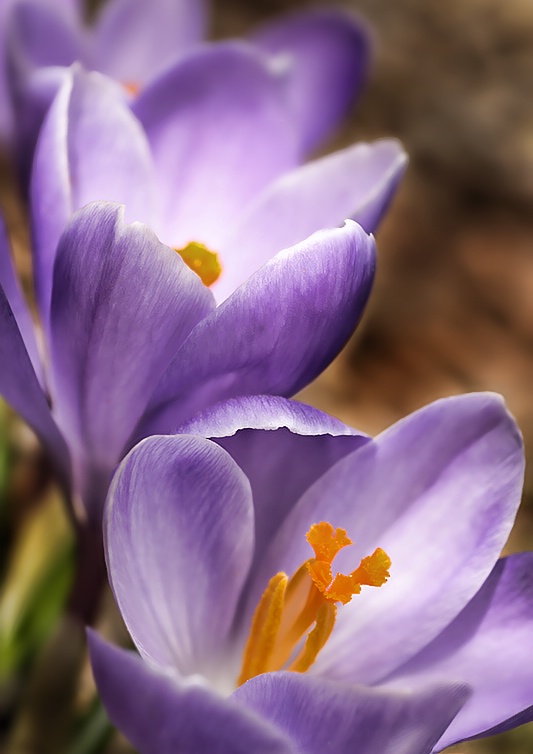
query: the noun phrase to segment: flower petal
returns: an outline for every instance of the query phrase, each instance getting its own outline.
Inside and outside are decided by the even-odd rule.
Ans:
[[[212,296],[195,273],[188,269],[177,254],[161,244],[147,227],[139,224],[125,225],[122,206],[103,202],[89,205],[77,213],[61,238],[55,268],[51,312],[51,341],[54,412],[76,455],[89,456],[91,463],[109,470],[116,464],[157,380],[175,352],[197,322],[209,312],[213,305]]]
[[[280,64],[286,63],[288,70],[288,95],[293,117],[298,125],[302,154],[308,152],[320,144],[338,125],[360,93],[368,74],[370,58],[370,43],[368,30],[363,22],[355,16],[336,9],[317,9],[303,11],[264,26],[254,36],[254,42],[271,55],[279,56]]]
[[[409,662],[394,673],[385,683],[400,687],[421,688],[429,683],[453,680],[469,683],[473,690],[472,696],[439,743],[438,751],[462,740],[480,736],[510,720],[516,725],[533,720],[533,686],[530,661],[533,626],[533,553],[527,552],[500,559],[480,590],[451,624],[431,643]]]
[[[307,489],[341,458],[371,439],[367,436],[352,429],[325,413],[304,404],[274,396],[249,396],[220,403],[198,415],[179,429],[179,433],[196,434],[214,439],[227,450],[249,479],[252,489],[255,519],[255,549],[254,562],[258,562],[286,515]]]
[[[226,452],[208,439],[186,436],[155,436],[147,439],[134,448],[121,464],[115,476],[106,506],[104,529],[106,556],[110,580],[120,611],[141,654],[160,667],[176,668],[180,674],[207,673],[222,656],[243,583],[247,576],[253,549],[253,508],[248,480]]]
[[[114,83],[95,73],[88,74],[76,66],[68,74],[65,82],[53,104],[41,132],[35,158],[31,190],[32,220],[34,240],[34,264],[38,299],[43,318],[47,324],[49,313],[53,268],[59,239],[73,213],[91,201],[100,200],[118,201],[127,205],[127,219],[152,222],[156,216],[156,196],[155,177],[148,144],[141,127]]]
[[[0,284],[12,311],[34,370],[40,384],[44,387],[43,369],[35,335],[33,321],[21,287],[15,273],[13,261],[11,256],[7,234],[2,218],[0,216]]]
[[[461,708],[468,696],[468,689],[458,684],[435,685],[421,693],[387,693],[330,681],[296,673],[271,673],[255,677],[239,688],[232,696],[276,726],[292,740],[297,751],[307,754],[322,754],[325,750],[338,754],[387,754],[429,754],[434,744]]]
[[[392,197],[406,165],[406,156],[398,141],[382,140],[371,144],[359,144],[300,167],[284,175],[265,189],[231,231],[221,246],[221,256],[226,262],[220,279],[211,287],[218,300],[222,300],[279,250],[300,242],[319,229],[343,225],[345,218],[350,218],[362,225],[367,232],[374,232]]]
[[[133,104],[133,110],[145,128],[153,153],[163,200],[163,241],[180,248],[191,241],[201,241],[217,251],[220,237],[227,225],[234,220],[267,183],[296,164],[294,131],[284,105],[279,78],[252,49],[242,44],[226,43],[201,48],[190,54],[171,70],[148,87]]]
[[[343,228],[317,233],[299,245],[280,253],[266,264],[194,330],[167,370],[151,400],[152,417],[143,426],[144,433],[173,430],[207,405],[238,395],[255,394],[292,395],[318,375],[338,353],[357,324],[369,294],[375,269],[375,247],[373,239],[352,221]]]
[[[47,400],[34,370],[12,310],[2,288],[0,288],[0,365],[0,393],[5,399],[25,420],[40,437],[53,458],[65,483],[69,478],[69,455],[64,441],[52,417]]]
[[[89,630],[88,635],[92,667],[97,686],[110,719],[126,736],[140,754],[175,754],[179,752],[207,752],[217,754],[294,754],[292,747],[280,731],[246,708],[214,694],[200,679],[184,681],[175,676],[159,673],[133,653],[114,647]]]
[[[522,443],[515,423],[506,411],[501,397],[490,394],[474,394],[437,401],[398,423],[374,440],[336,464],[306,493],[284,523],[261,569],[251,602],[251,611],[270,576],[280,570],[291,573],[310,555],[304,536],[310,525],[323,519],[346,529],[356,545],[341,552],[334,564],[337,571],[347,573],[378,546],[386,550],[392,561],[390,582],[379,589],[365,591],[340,611],[334,633],[315,664],[316,672],[353,682],[376,683],[423,648],[463,609],[490,573],[509,534],[520,499],[524,465]]]
[[[148,3],[144,0],[114,0],[102,8],[94,30],[94,55],[98,69],[122,82],[142,85],[169,66],[190,47],[202,39],[206,23],[206,8],[203,0],[152,0]]]

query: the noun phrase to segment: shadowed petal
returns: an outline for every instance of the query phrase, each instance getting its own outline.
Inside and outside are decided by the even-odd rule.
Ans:
[[[156,206],[155,178],[148,143],[140,125],[131,112],[116,84],[98,74],[85,72],[78,66],[71,70],[49,113],[42,130],[35,156],[31,190],[35,277],[39,303],[43,318],[47,322],[49,314],[53,269],[59,239],[71,216],[77,210],[93,200],[117,201],[126,204],[126,217],[128,221],[137,220],[151,222],[155,219]]]
[[[439,742],[437,749],[441,750],[459,741],[485,734],[497,726],[504,729],[506,721],[510,720],[515,725],[533,720],[533,684],[531,676],[531,638],[533,634],[533,553],[529,552],[510,556],[499,561],[481,589],[451,624],[418,655],[400,669],[385,683],[400,687],[421,688],[429,683],[454,680],[468,683],[473,689],[472,697]]]
[[[142,428],[145,435],[160,427],[160,431],[172,430],[206,406],[230,397],[249,394],[292,395],[318,375],[342,348],[358,321],[370,292],[375,266],[375,247],[373,239],[352,221],[343,228],[317,233],[299,245],[280,253],[267,263],[207,318],[196,327],[169,367],[151,400],[153,416]]]
[[[205,0],[114,0],[103,7],[97,20],[94,43],[94,54],[98,69],[125,83],[141,85],[165,69],[190,47],[203,39],[206,22]]]
[[[113,724],[123,732],[140,754],[188,754],[205,752],[211,754],[295,754],[290,744],[278,729],[242,706],[216,695],[203,682],[202,678],[182,680],[178,676],[159,673],[132,653],[115,647],[105,642],[90,630],[88,636],[92,667],[97,686],[107,712]]]
[[[336,9],[317,9],[312,11],[306,10],[264,26],[254,36],[254,41],[269,54],[278,56],[280,67],[284,64],[287,68],[289,102],[293,117],[298,125],[301,142],[301,150],[304,154],[317,146],[337,127],[359,95],[368,73],[370,53],[370,44],[368,31],[363,22],[353,15]]]
[[[288,247],[302,241],[314,232],[322,228],[341,226],[346,218],[354,219],[368,232],[374,232],[395,191],[406,165],[406,156],[398,141],[383,140],[370,144],[360,144],[304,165],[281,177],[260,195],[224,241],[221,247],[221,255],[227,262],[219,279],[211,288],[219,301],[223,299],[280,249]]]
[[[145,440],[133,449],[119,467],[110,490],[105,517],[105,546],[109,577],[119,608],[139,651],[157,665],[177,668],[182,675],[207,672],[217,656],[222,654],[243,584],[247,576],[253,549],[253,510],[249,482],[227,453],[214,443],[199,437],[179,436],[164,437],[156,436]]]
[[[197,416],[179,429],[179,433],[196,434],[217,439],[218,443],[227,450],[249,479],[252,487],[255,519],[255,547],[254,562],[258,562],[282,521],[306,489],[340,459],[371,439],[367,436],[352,429],[327,414],[304,404],[274,396],[248,396],[220,403]]]
[[[56,416],[72,447],[90,456],[94,463],[110,470],[120,457],[124,445],[161,373],[196,323],[213,307],[212,296],[199,279],[172,250],[162,245],[147,227],[139,224],[126,225],[123,220],[123,207],[114,204],[94,203],[78,211],[60,240],[55,269],[51,311],[51,342],[53,377],[53,397]]]
[[[434,744],[468,698],[468,688],[458,684],[434,685],[423,692],[415,693],[385,693],[295,673],[270,673],[253,678],[236,691],[233,697],[276,726],[294,742],[297,751],[307,754],[323,754],[326,750],[340,754],[409,754],[429,754]]]
[[[290,574],[310,555],[304,535],[313,522],[324,520],[345,528],[355,545],[339,554],[334,567],[343,574],[351,571],[361,558],[381,546],[392,559],[390,582],[379,589],[368,589],[340,610],[334,633],[315,664],[316,673],[356,682],[375,683],[406,661],[433,639],[463,608],[476,593],[492,569],[509,534],[521,496],[524,463],[521,437],[501,398],[492,394],[475,394],[440,400],[409,416],[337,464],[307,492],[285,522],[265,559],[251,603],[254,607],[268,579],[281,569]]]
[[[219,241],[225,229],[269,182],[296,164],[293,127],[283,102],[280,81],[253,49],[242,44],[226,43],[201,48],[190,54],[178,65],[148,87],[133,104],[133,110],[143,124],[152,148],[163,199],[163,241],[179,248],[191,241],[200,241],[218,250]]]

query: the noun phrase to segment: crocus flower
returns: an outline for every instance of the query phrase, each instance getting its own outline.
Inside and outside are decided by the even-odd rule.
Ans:
[[[402,420],[372,441],[317,411],[279,398],[251,397],[224,402],[183,425],[178,436],[149,437],[133,449],[117,469],[106,506],[104,527],[107,570],[116,601],[142,659],[91,637],[92,662],[98,688],[112,720],[142,753],[197,749],[192,745],[217,729],[229,752],[238,736],[258,735],[266,724],[290,741],[280,751],[322,752],[327,741],[331,752],[358,752],[352,714],[360,685],[423,695],[439,684],[465,685],[471,693],[454,720],[430,745],[438,751],[456,742],[516,725],[533,717],[533,670],[529,661],[533,613],[533,553],[523,553],[498,560],[519,504],[524,464],[520,434],[498,395],[475,394],[438,401]],[[254,729],[249,713],[257,714],[263,727]]]
[[[50,109],[37,146],[31,193],[35,254],[35,276],[38,299],[45,326],[49,307],[53,262],[58,240],[73,211],[94,200],[115,200],[126,205],[126,219],[147,222],[164,242],[184,254],[193,249],[192,263],[208,261],[216,254],[214,278],[203,276],[220,302],[276,252],[300,242],[320,228],[339,226],[348,216],[373,233],[404,171],[406,159],[401,147],[395,140],[382,140],[370,145],[360,144],[301,166],[295,124],[286,112],[278,74],[245,46],[230,43],[197,51],[138,99],[131,111],[117,87],[108,78],[74,69]]]
[[[21,156],[28,166],[42,119],[69,65],[77,61],[89,69],[102,72],[120,82],[132,96],[151,87],[203,40],[206,24],[206,4],[201,0],[108,0],[90,26],[85,24],[82,0],[8,0],[4,22],[7,65],[7,87],[10,92]],[[368,34],[363,24],[351,15],[332,9],[301,12],[260,28],[249,42],[256,52],[285,70],[287,109],[297,127],[301,152],[307,152],[329,135],[357,97],[367,74],[369,54]]]

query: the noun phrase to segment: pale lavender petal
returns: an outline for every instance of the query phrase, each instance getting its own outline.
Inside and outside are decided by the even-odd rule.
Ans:
[[[280,253],[266,264],[207,318],[197,326],[171,363],[151,400],[152,413],[142,427],[143,434],[173,430],[204,407],[230,397],[251,394],[292,395],[317,376],[339,352],[356,326],[370,292],[375,268],[375,247],[373,239],[354,223],[349,220],[344,228],[319,232],[301,244]]]
[[[468,698],[468,688],[459,684],[434,684],[421,693],[386,693],[295,673],[270,673],[253,678],[234,692],[233,697],[276,726],[292,740],[296,751],[308,754],[322,754],[327,751],[338,754],[429,754],[433,746]]]
[[[218,300],[223,300],[257,269],[280,249],[296,244],[321,228],[341,226],[346,218],[354,219],[368,232],[374,232],[395,191],[406,165],[406,156],[398,141],[382,140],[371,144],[360,144],[304,165],[285,175],[267,187],[229,233],[221,246],[221,257],[225,262],[222,275],[211,288]]]
[[[251,612],[270,575],[281,570],[291,573],[311,554],[304,535],[312,524],[323,519],[346,529],[355,546],[341,552],[335,562],[336,571],[351,572],[361,558],[381,546],[392,558],[391,580],[379,589],[366,589],[340,610],[335,631],[315,664],[316,673],[354,682],[376,683],[410,658],[442,631],[476,593],[492,569],[509,534],[521,496],[524,463],[521,437],[501,398],[492,394],[473,394],[439,401],[409,416],[334,466],[307,492],[284,523],[260,571],[250,607]]]
[[[0,287],[0,365],[0,394],[25,420],[39,436],[53,459],[62,476],[62,481],[66,482],[69,477],[69,455],[64,441],[52,417],[46,397],[37,378],[14,316],[3,290]]]
[[[254,36],[254,41],[269,54],[278,58],[280,67],[285,64],[287,71],[289,105],[299,130],[302,154],[310,151],[331,134],[358,97],[367,77],[370,59],[370,43],[368,30],[363,22],[355,16],[336,9],[317,9],[303,11],[264,26]]]
[[[242,586],[247,576],[253,551],[253,509],[249,481],[225,451],[211,441],[191,436],[156,436],[147,439],[134,448],[118,468],[106,504],[104,527],[106,557],[110,580],[118,606],[134,641],[143,656],[159,666],[176,668],[180,674],[206,673],[223,656]]]
[[[94,57],[98,69],[125,83],[142,85],[171,65],[187,50],[203,38],[206,25],[206,9],[204,0],[114,0],[102,8],[94,32]]]
[[[370,438],[315,408],[279,397],[267,396],[249,396],[226,401],[204,411],[177,431],[213,438],[228,451],[249,479],[252,488],[255,519],[255,544],[254,563],[259,561],[282,521],[304,492],[308,488],[341,458],[367,442]]]
[[[34,243],[34,263],[37,294],[43,319],[48,322],[53,270],[58,241],[73,212],[92,201],[99,200],[117,201],[126,204],[126,219],[153,222],[156,218],[156,184],[148,143],[140,125],[129,109],[121,93],[113,82],[95,73],[88,74],[76,66],[66,76],[66,80],[51,108],[40,135],[35,157],[31,190],[31,202]]]
[[[40,384],[44,385],[42,364],[37,344],[32,318],[20,284],[16,276],[6,231],[3,221],[0,216],[0,284],[12,311],[34,370]]]
[[[133,110],[143,124],[152,148],[163,199],[162,240],[177,248],[191,241],[200,241],[216,249],[227,225],[237,218],[245,206],[271,181],[296,164],[294,131],[284,104],[279,79],[251,49],[244,45],[226,43],[200,48],[147,88],[133,104]]]
[[[128,438],[164,368],[191,330],[213,307],[212,295],[175,252],[161,244],[148,228],[138,223],[128,225],[124,223],[122,206],[103,202],[89,205],[77,213],[61,238],[55,267],[51,311],[52,399],[57,420],[76,452],[90,456],[92,462],[110,470],[119,459]]]
[[[214,693],[201,678],[183,680],[177,676],[158,672],[131,652],[116,648],[104,641],[90,630],[88,636],[92,668],[97,687],[112,723],[123,732],[140,754],[202,754],[295,754],[292,746],[278,729],[245,707]]]
[[[533,720],[533,682],[531,668],[531,638],[533,634],[533,553],[529,552],[510,556],[499,561],[481,589],[451,624],[431,643],[407,664],[397,670],[385,683],[400,687],[421,688],[430,683],[455,680],[468,683],[473,689],[473,695],[440,741],[437,749],[441,750],[461,740],[480,736],[510,720],[516,725]]]

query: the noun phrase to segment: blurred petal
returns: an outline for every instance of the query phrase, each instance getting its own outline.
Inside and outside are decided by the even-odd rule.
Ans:
[[[133,110],[143,124],[152,148],[163,199],[163,240],[173,246],[180,247],[191,241],[202,241],[217,251],[219,241],[227,225],[235,220],[246,205],[272,180],[296,164],[293,127],[284,106],[279,79],[250,48],[235,43],[214,45],[197,50],[146,89],[133,104]]]
[[[211,288],[219,301],[225,298],[280,249],[299,243],[319,229],[343,225],[345,218],[350,218],[362,225],[367,232],[374,232],[395,191],[406,165],[406,156],[398,141],[382,140],[371,144],[360,144],[304,165],[283,176],[264,190],[230,233],[221,246],[221,257],[228,260],[219,279]]]
[[[322,754],[326,751],[338,754],[406,754],[429,754],[433,746],[468,698],[468,689],[458,684],[435,685],[421,693],[386,693],[320,679],[297,673],[271,673],[255,677],[236,690],[233,697],[276,726],[292,740],[296,751],[308,754]]]
[[[317,376],[339,352],[357,324],[369,294],[373,279],[375,264],[375,247],[373,239],[354,223],[348,222],[344,228],[317,233],[299,245],[280,253],[267,263],[194,330],[167,370],[151,400],[152,415],[142,428],[143,433],[174,430],[183,422],[208,405],[238,395],[255,394],[292,395]]]
[[[70,72],[49,113],[42,130],[35,156],[31,193],[36,286],[43,319],[48,321],[53,270],[58,241],[71,216],[77,210],[93,200],[108,200],[126,203],[126,219],[153,222],[155,214],[156,186],[148,143],[139,123],[132,115],[124,99],[114,83],[95,73],[88,74],[77,67]]]
[[[208,313],[213,306],[211,294],[202,284],[197,275],[188,269],[177,254],[161,244],[147,227],[139,224],[125,225],[123,218],[123,207],[114,204],[94,203],[78,211],[60,240],[55,268],[51,310],[51,342],[53,377],[53,397],[55,414],[72,447],[88,454],[94,464],[110,469],[118,461],[126,441],[164,368],[196,323]]]
[[[190,47],[203,39],[206,22],[206,8],[203,0],[114,0],[103,7],[97,21],[94,31],[94,57],[100,70],[123,82],[141,85],[165,69]]]
[[[439,742],[438,751],[462,740],[480,736],[510,720],[513,726],[533,720],[533,685],[531,677],[531,638],[533,634],[533,553],[527,552],[501,559],[477,594],[450,625],[418,655],[395,673],[390,680],[397,687],[419,688],[436,681],[459,681],[468,683],[473,689],[472,697]]]
[[[265,560],[250,600],[253,607],[267,580],[280,569],[291,574],[310,554],[304,535],[313,522],[324,520],[345,528],[356,544],[340,553],[334,564],[337,571],[347,573],[378,546],[388,553],[392,561],[390,581],[380,589],[367,590],[340,610],[334,633],[314,665],[317,673],[353,682],[376,683],[423,648],[463,609],[490,573],[509,534],[521,496],[524,463],[521,437],[501,398],[492,394],[475,394],[440,400],[409,416],[335,465],[306,493],[284,523]]]
[[[119,467],[110,490],[105,517],[105,545],[109,577],[120,611],[140,652],[158,666],[176,668],[183,675],[206,672],[223,651],[243,584],[247,576],[253,549],[253,508],[248,480],[226,452],[212,442],[198,437],[179,436],[167,437],[156,436],[147,439],[133,449]]]
[[[92,668],[99,692],[112,723],[122,731],[140,754],[170,754],[200,752],[215,754],[294,754],[292,747],[279,730],[245,708],[215,694],[204,685],[201,678],[183,681],[176,676],[159,673],[132,653],[115,647],[105,642],[96,633],[88,632]]]
[[[259,561],[282,521],[303,493],[308,488],[341,458],[369,441],[369,437],[350,428],[327,414],[304,404],[274,396],[248,396],[220,403],[198,415],[178,430],[182,433],[195,434],[216,439],[229,453],[246,475],[252,486],[255,520],[255,545],[254,562]]]
[[[0,216],[0,283],[15,319],[34,370],[40,384],[44,385],[42,364],[37,345],[34,327],[31,315],[15,272],[13,261],[11,256],[7,234],[3,221]]]
[[[254,36],[254,42],[271,55],[279,57],[280,65],[287,66],[289,104],[300,134],[302,154],[308,152],[320,144],[337,127],[359,95],[368,73],[370,58],[370,43],[368,31],[364,23],[355,16],[336,9],[316,9],[311,11],[306,10],[264,26]]]

